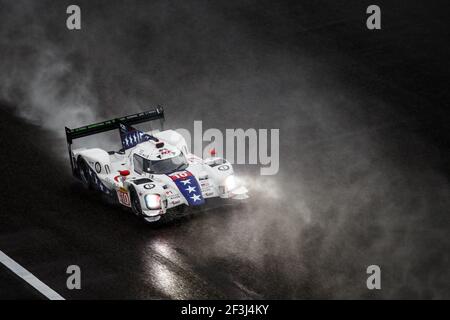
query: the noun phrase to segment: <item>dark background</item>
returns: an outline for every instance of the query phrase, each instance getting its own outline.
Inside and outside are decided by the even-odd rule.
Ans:
[[[266,1],[76,1],[82,11],[82,31],[70,31],[65,28],[67,1],[4,1],[0,1],[0,81],[1,117],[0,160],[2,164],[0,243],[1,249],[66,298],[286,298],[449,298],[449,152],[448,116],[450,64],[448,5],[445,1]],[[122,210],[108,206],[73,182],[67,162],[63,129],[142,110],[159,103],[166,106],[168,128],[190,128],[194,120],[203,120],[203,128],[280,128],[280,171],[276,176],[261,177],[257,166],[237,166],[237,171],[247,179],[253,197],[246,208],[216,207],[178,217],[157,228],[148,227]],[[2,268],[0,298],[22,298],[32,294]],[[65,288],[65,270],[70,263],[80,265],[83,275],[82,291],[70,291]],[[382,268],[382,291],[366,290],[366,266],[377,263]],[[382,7],[382,31],[366,29],[366,7],[372,3]]]

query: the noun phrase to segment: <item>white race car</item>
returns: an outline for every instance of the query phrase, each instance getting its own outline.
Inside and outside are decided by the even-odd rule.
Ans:
[[[202,159],[189,152],[185,139],[174,130],[153,130],[145,133],[136,129],[131,125],[159,119],[164,122],[164,109],[159,106],[152,110],[74,129],[65,128],[72,170],[74,176],[80,179],[87,188],[99,191],[107,196],[111,200],[131,209],[136,214],[148,222],[153,222],[157,221],[172,208],[203,205],[208,198],[217,198],[241,200],[248,198],[248,191],[246,187],[240,184],[234,175],[232,165],[226,160],[215,156],[214,151],[210,158]],[[99,148],[84,148],[72,149],[72,140],[116,129],[119,129],[123,148],[118,151],[106,151]]]

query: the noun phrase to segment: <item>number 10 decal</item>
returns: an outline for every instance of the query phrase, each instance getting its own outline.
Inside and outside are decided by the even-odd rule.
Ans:
[[[172,179],[173,180],[183,179],[188,177],[192,175],[190,172],[186,171],[184,172],[178,173],[170,176]]]

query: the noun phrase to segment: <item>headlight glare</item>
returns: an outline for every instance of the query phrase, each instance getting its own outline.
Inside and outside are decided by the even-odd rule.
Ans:
[[[148,209],[153,210],[160,209],[161,207],[161,200],[160,195],[156,194],[149,194],[144,197],[146,205]]]
[[[238,187],[238,183],[235,177],[236,176],[230,175],[225,180],[225,186],[228,191],[230,191]]]

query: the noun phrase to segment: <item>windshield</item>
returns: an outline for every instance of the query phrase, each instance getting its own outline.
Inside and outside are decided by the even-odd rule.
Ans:
[[[150,160],[145,160],[144,165],[144,169],[147,173],[158,174],[167,174],[186,169],[188,166],[186,159],[183,154],[168,159],[152,161]]]

